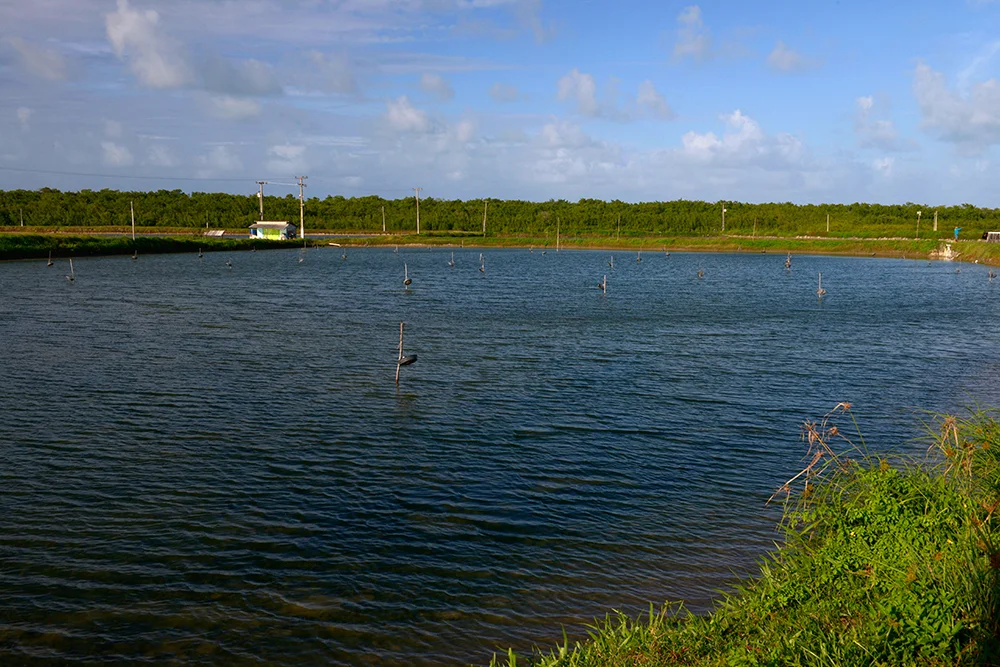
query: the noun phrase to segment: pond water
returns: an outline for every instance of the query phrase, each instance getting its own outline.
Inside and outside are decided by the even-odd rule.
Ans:
[[[917,261],[797,256],[789,273],[777,255],[633,253],[458,249],[449,249],[315,249],[311,250],[77,259],[72,283],[66,261],[0,263],[0,662],[147,661],[205,664],[486,664],[495,650],[550,645],[614,608],[634,613],[671,599],[703,611],[778,538],[767,498],[803,461],[800,425],[849,400],[870,448],[921,451],[919,411],[998,403],[998,290],[983,266]],[[404,352],[420,357],[393,384],[400,321],[406,321]],[[820,271],[827,296],[815,296]],[[404,262],[413,284],[403,289]],[[607,273],[607,294],[595,287]]]

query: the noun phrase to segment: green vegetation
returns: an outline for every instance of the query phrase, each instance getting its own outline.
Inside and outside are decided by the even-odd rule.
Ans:
[[[592,666],[657,665],[992,665],[1000,663],[1000,546],[993,516],[1000,503],[1000,423],[993,413],[975,413],[965,420],[937,416],[928,425],[932,461],[920,465],[910,460],[878,458],[867,453],[862,439],[856,446],[830,420],[834,413],[850,417],[850,405],[842,404],[818,423],[805,424],[804,435],[809,445],[808,466],[775,494],[787,500],[783,520],[786,543],[761,566],[760,576],[744,582],[708,616],[688,615],[681,605],[668,605],[637,620],[617,613],[593,625],[590,640],[570,646],[566,640],[552,652],[520,657],[510,652],[492,665]]]
[[[186,193],[181,191],[123,192],[112,190],[66,192],[45,188],[35,191],[0,191],[0,228],[12,230],[23,224],[35,228],[123,228],[130,224],[130,202],[134,202],[137,225],[150,228],[193,229],[208,227],[242,231],[259,218],[258,196],[220,193]],[[979,239],[984,231],[1000,229],[1000,210],[975,207],[971,205],[932,207],[910,203],[903,205],[854,204],[842,205],[796,205],[789,203],[757,204],[726,202],[726,233],[742,236],[900,237],[915,238],[919,219],[919,239],[952,238],[953,227],[962,227],[961,239]],[[682,201],[634,203],[595,200],[532,202],[489,199],[487,234],[499,236],[529,236],[554,242],[557,225],[564,236],[620,241],[652,235],[657,237],[718,235],[721,231],[722,202]],[[374,196],[351,198],[333,197],[307,199],[305,207],[306,227],[309,231],[382,232],[384,210],[386,230],[391,233],[409,232],[415,229],[416,209],[414,198],[387,200]],[[420,201],[421,232],[476,233],[482,232],[484,200],[443,200],[430,197]],[[299,201],[291,191],[283,197],[264,196],[265,217],[272,220],[299,220]],[[935,211],[939,216],[938,232],[932,231]],[[830,232],[825,230],[829,214]]]
[[[139,236],[133,241],[131,237],[121,236],[42,234],[2,234],[0,238],[0,260],[12,259],[45,258],[50,253],[55,257],[70,257],[124,254],[166,253],[197,252],[200,248],[205,252],[256,248],[261,249],[300,246],[301,241],[274,241],[254,240],[247,237],[229,239],[225,238],[194,236],[171,237],[165,236]]]
[[[611,248],[645,252],[672,251],[820,254],[930,258],[941,243],[933,240],[777,238],[738,238],[715,236],[689,237],[635,237],[616,241],[598,237],[575,236],[561,239],[563,249]],[[0,234],[0,259],[25,259],[46,257],[50,251],[55,256],[131,254],[135,250],[141,253],[193,252],[202,247],[204,251],[295,247],[301,245],[300,240],[272,241],[253,240],[243,235],[219,238],[171,230],[170,235],[156,236],[139,235],[134,242],[119,228],[115,237],[108,232],[95,234],[80,230],[69,233],[28,233],[12,232]],[[383,246],[392,245],[458,246],[554,248],[554,239],[526,236],[486,237],[455,233],[430,232],[422,234],[358,236],[337,238],[342,245]],[[952,245],[959,259],[1000,266],[1000,244],[989,244],[976,241],[961,241]],[[325,242],[308,239],[308,244],[322,246]]]

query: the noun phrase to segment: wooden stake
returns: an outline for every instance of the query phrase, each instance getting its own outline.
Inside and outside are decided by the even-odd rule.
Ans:
[[[403,355],[403,338],[404,322],[400,322],[400,329],[399,348],[396,372],[395,377],[395,383],[398,388],[399,380],[400,366],[399,362],[402,361]]]

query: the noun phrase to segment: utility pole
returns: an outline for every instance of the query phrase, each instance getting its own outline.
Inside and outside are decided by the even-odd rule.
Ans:
[[[300,193],[300,235],[303,240],[305,239],[304,226],[304,207],[303,188],[307,187],[303,181],[309,177],[307,176],[296,176],[295,178],[298,180]]]
[[[561,222],[559,217],[557,215],[557,230],[556,247],[556,251],[559,252],[560,248],[560,226]]]
[[[23,209],[19,209],[20,219],[20,226],[22,227],[24,226],[23,219]]]
[[[830,230],[830,216],[828,212],[826,215],[826,230],[828,234]]]
[[[618,213],[617,224],[616,241],[620,240],[620,221],[621,217]]]
[[[483,236],[486,237],[486,226],[487,214],[488,200],[484,200],[484,204],[483,225]]]
[[[134,209],[133,202],[130,200],[131,223],[132,227],[132,237],[133,243],[135,240],[135,226]]]
[[[386,233],[386,223],[385,216],[384,205],[382,205],[381,208],[383,228],[383,233]]]
[[[420,228],[419,205],[419,193],[422,189],[420,186],[415,188],[411,188],[415,191],[416,207],[416,232],[419,236],[420,232]]]
[[[257,181],[259,188],[259,194],[258,192],[260,211],[260,220],[263,221],[264,219],[263,204],[263,186],[269,183],[265,181]]]
[[[917,214],[917,222],[916,233],[916,237],[919,238],[919,226],[922,213],[922,211],[918,211]]]
[[[723,201],[722,208],[722,233],[726,232],[725,231],[725,218],[726,208],[724,203]]]
[[[938,227],[938,213],[935,209],[934,216],[934,222],[933,231],[937,233]]]

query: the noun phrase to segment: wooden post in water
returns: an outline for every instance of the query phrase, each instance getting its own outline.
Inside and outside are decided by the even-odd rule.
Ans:
[[[399,351],[398,353],[397,364],[395,379],[395,383],[398,389],[399,383],[399,378],[400,368],[404,365],[412,365],[417,359],[417,355],[404,356],[403,351],[403,338],[404,322],[400,322],[400,328]]]
[[[397,364],[395,378],[395,383],[398,388],[399,382],[399,376],[401,365],[399,362],[402,361],[403,355],[403,340],[404,322],[400,322],[400,330],[398,354]]]

